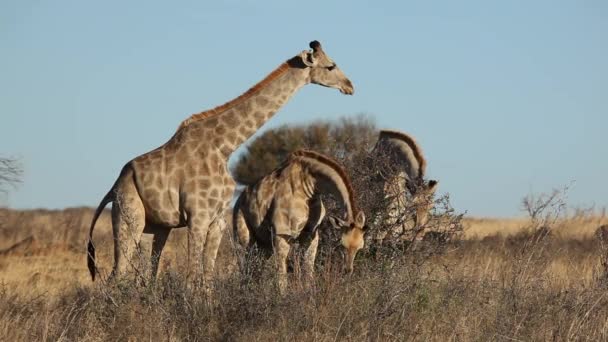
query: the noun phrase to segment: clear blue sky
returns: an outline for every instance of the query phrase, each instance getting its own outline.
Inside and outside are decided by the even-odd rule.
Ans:
[[[403,130],[415,135],[425,150],[431,176],[440,180],[440,191],[450,192],[455,208],[473,215],[496,216],[520,215],[520,198],[531,192],[545,192],[575,181],[568,198],[569,205],[608,205],[608,2],[600,0],[584,1],[347,1],[215,1],[167,2],[145,1],[9,1],[0,2],[0,155],[21,156],[25,167],[24,183],[6,201],[13,208],[96,206],[128,160],[165,142],[187,115],[218,105],[240,94],[288,58],[308,47],[308,42],[317,38],[355,84],[355,96],[343,96],[337,91],[310,85],[299,92],[264,128],[286,123],[367,113],[375,116],[380,127]]]

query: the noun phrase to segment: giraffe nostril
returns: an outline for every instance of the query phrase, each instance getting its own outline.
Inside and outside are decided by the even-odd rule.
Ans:
[[[340,92],[347,95],[353,95],[354,93],[354,89],[351,87],[347,86],[340,88]]]
[[[352,95],[354,94],[354,88],[351,81],[347,79],[346,79],[343,85],[340,90],[343,94]]]

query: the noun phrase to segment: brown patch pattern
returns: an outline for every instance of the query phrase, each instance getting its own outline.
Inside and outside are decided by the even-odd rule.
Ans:
[[[184,120],[180,125],[177,130],[178,131],[192,123],[197,121],[217,115],[233,107],[242,103],[250,98],[262,89],[281,76],[290,68],[288,63],[286,61],[273,71],[264,79],[256,84],[244,93],[236,98],[212,109],[195,114]]]

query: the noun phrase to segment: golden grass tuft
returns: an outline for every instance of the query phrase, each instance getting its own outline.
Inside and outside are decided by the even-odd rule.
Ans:
[[[214,286],[213,299],[185,281],[181,268],[185,257],[185,230],[173,230],[163,258],[160,277],[154,285],[124,279],[112,285],[91,284],[86,266],[85,248],[92,210],[87,207],[58,211],[40,210],[20,211],[0,209],[0,340],[236,340],[504,340],[608,340],[608,297],[605,293],[607,284],[601,261],[607,252],[593,235],[598,226],[608,223],[604,214],[578,212],[564,216],[552,224],[550,231],[538,234],[527,219],[466,218],[463,240],[449,243],[441,253],[426,253],[428,245],[404,255],[359,255],[353,276],[344,277],[335,258],[325,258],[312,284],[295,273],[291,275],[291,289],[285,297],[278,297],[271,267],[263,262],[260,271],[242,274],[237,272],[232,245],[226,236],[222,242],[218,270],[221,275]],[[112,267],[110,213],[104,212],[95,231],[99,265],[104,273]],[[148,251],[149,237],[145,237],[141,250]]]

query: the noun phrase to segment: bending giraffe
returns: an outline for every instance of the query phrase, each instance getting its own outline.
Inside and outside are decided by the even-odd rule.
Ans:
[[[357,209],[354,192],[346,172],[333,160],[321,154],[305,150],[300,150],[291,154],[284,164],[258,181],[255,185],[248,187],[242,192],[235,205],[233,212],[233,222],[234,236],[244,248],[256,243],[260,247],[274,252],[277,262],[277,270],[280,290],[284,291],[287,285],[287,258],[293,241],[300,241],[306,250],[304,256],[304,271],[312,276],[319,238],[317,227],[325,216],[325,210],[321,198],[321,194],[332,193],[342,202],[346,212],[344,220],[330,216],[330,221],[335,228],[341,229],[342,236],[341,242],[346,251],[345,268],[349,273],[353,271],[353,262],[358,250],[364,246],[365,218],[364,212]]]
[[[203,279],[210,279],[225,223],[223,215],[228,208],[234,190],[235,184],[227,169],[227,161],[232,152],[251,136],[267,121],[304,85],[311,83],[338,89],[344,94],[352,95],[354,91],[352,83],[323,50],[319,42],[314,41],[310,43],[311,51],[304,51],[283,63],[265,78],[240,96],[220,106],[194,115],[183,121],[173,136],[164,144],[156,149],[135,158],[124,166],[117,180],[102,200],[93,217],[88,246],[88,268],[94,281],[96,272],[95,253],[92,236],[95,223],[106,205],[112,201],[112,220],[114,240],[114,264],[111,277],[121,274],[126,270],[128,263],[143,232],[154,234],[152,249],[152,278],[156,275],[160,256],[171,229],[186,226],[188,230],[188,256],[190,268],[198,272],[203,260]]]
[[[381,130],[376,144],[372,152],[373,156],[385,157],[391,163],[389,173],[382,176],[382,185],[387,202],[387,215],[383,222],[383,226],[390,227],[385,233],[390,234],[394,237],[421,238],[425,235],[425,226],[428,222],[428,215],[433,206],[433,197],[439,181],[433,180],[424,180],[427,164],[420,147],[410,135],[402,132],[387,130]],[[412,205],[415,209],[413,226],[408,227],[404,219],[408,205]],[[383,240],[387,234],[381,234],[378,239]],[[408,203],[407,193],[413,203]]]

